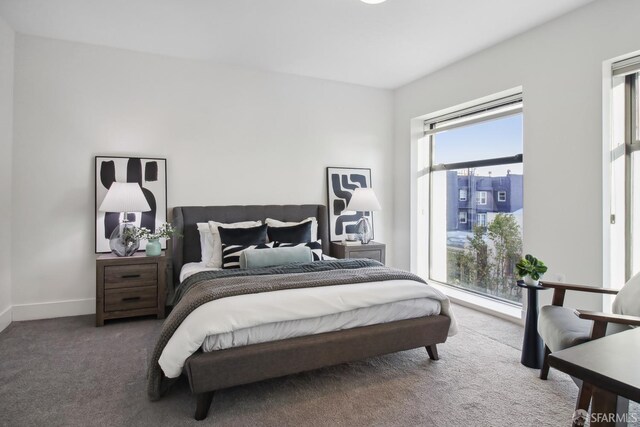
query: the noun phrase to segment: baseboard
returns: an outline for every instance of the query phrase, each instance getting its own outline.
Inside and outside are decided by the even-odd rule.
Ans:
[[[20,321],[41,319],[93,314],[95,313],[95,298],[83,299],[59,301],[41,303],[25,304],[14,304],[12,308],[12,321]]]
[[[520,318],[513,314],[516,312],[510,314],[489,308],[473,303],[460,299],[453,297],[449,297],[452,302],[456,304],[470,308],[483,313],[491,315],[516,324],[520,326],[524,326],[524,323],[522,319],[524,319],[524,313],[520,308]]]
[[[454,303],[471,308],[520,325],[524,325],[523,321],[524,317],[522,308],[515,305],[498,301],[494,299],[482,296],[459,289],[437,283],[430,282],[429,284],[444,293]]]
[[[0,312],[0,332],[2,331],[10,325],[12,321],[12,306],[8,306],[4,311]]]

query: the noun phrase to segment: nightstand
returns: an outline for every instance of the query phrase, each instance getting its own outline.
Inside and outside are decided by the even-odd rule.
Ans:
[[[99,255],[96,260],[96,326],[104,326],[104,320],[149,315],[155,315],[160,319],[165,318],[166,280],[166,258],[164,250],[159,257],[147,257],[144,252],[138,252],[132,256],[126,257],[119,257],[112,254]]]
[[[349,258],[363,258],[376,260],[384,264],[385,260],[386,245],[382,243],[372,241],[367,244],[348,245],[343,242],[331,242],[331,249],[330,247],[331,256],[342,259]]]

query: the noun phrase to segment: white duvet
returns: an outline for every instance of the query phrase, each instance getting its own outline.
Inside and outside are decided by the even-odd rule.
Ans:
[[[165,347],[159,359],[160,366],[167,377],[174,378],[181,374],[186,359],[200,348],[209,351],[289,338],[430,315],[444,314],[452,319],[449,335],[454,335],[458,329],[447,297],[432,287],[421,283],[408,280],[387,281],[287,290],[235,296],[212,301],[197,308],[182,322]]]

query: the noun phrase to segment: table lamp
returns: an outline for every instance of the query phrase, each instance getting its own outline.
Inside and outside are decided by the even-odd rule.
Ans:
[[[372,227],[368,217],[365,216],[365,212],[379,211],[381,208],[380,204],[372,188],[357,188],[352,195],[350,200],[345,210],[360,212],[363,213],[356,225],[356,229],[362,243],[367,245],[372,239]]]
[[[139,240],[135,233],[135,226],[129,222],[128,216],[129,212],[143,212],[150,211],[151,209],[138,183],[127,183],[113,182],[100,206],[99,210],[105,212],[112,212],[123,213],[123,217],[122,221],[113,231],[109,239],[110,250],[117,256],[131,256],[139,249]]]

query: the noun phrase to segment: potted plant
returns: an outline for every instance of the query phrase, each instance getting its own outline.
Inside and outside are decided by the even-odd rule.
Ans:
[[[539,280],[548,269],[546,265],[542,261],[531,255],[527,253],[516,265],[517,274],[524,280],[525,284],[530,285],[538,285]]]
[[[168,223],[164,223],[153,232],[146,228],[136,228],[136,234],[139,239],[147,239],[145,250],[147,256],[159,256],[161,253],[161,247],[159,239],[163,238],[168,239],[179,236],[179,233]]]

